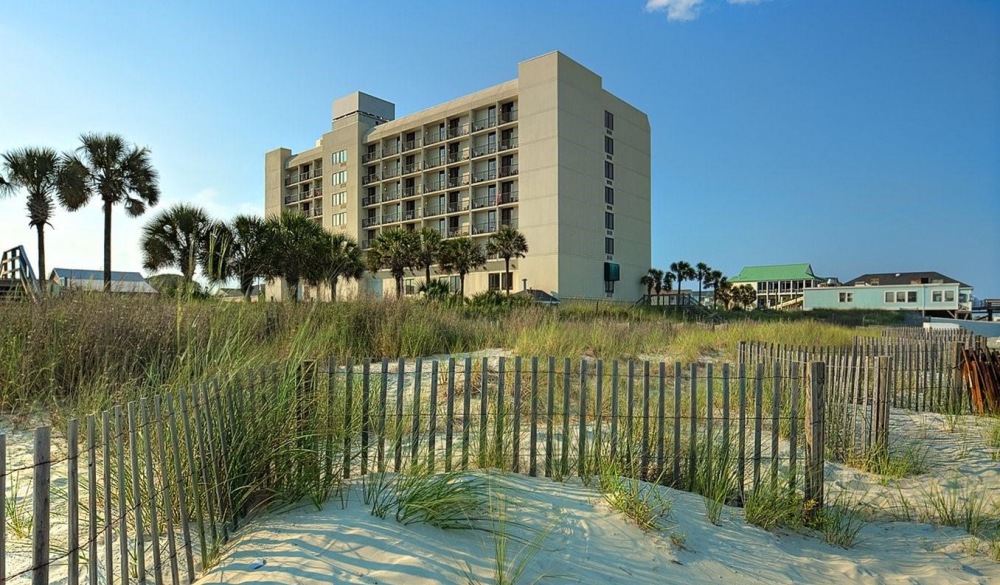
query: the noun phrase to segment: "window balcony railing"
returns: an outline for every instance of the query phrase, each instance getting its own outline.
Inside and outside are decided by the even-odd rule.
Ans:
[[[402,188],[402,197],[410,197],[418,194],[418,187],[414,186],[409,186]]]
[[[300,201],[305,200],[310,198],[310,192],[308,190],[300,192],[298,197]]]
[[[498,203],[501,205],[513,203],[518,202],[518,192],[515,190],[509,191],[501,192]]]
[[[296,195],[287,195],[289,196],[285,196],[284,201],[285,205],[289,205],[297,202],[298,200],[298,196]]]
[[[518,109],[513,109],[508,111],[501,111],[500,116],[500,124],[504,124],[519,120],[518,119]]]
[[[415,162],[413,163],[407,164],[402,167],[402,174],[408,174],[420,171],[421,169],[421,162]]]
[[[462,202],[452,203],[448,203],[446,209],[448,213],[454,213],[469,210],[469,203],[464,201]]]
[[[417,213],[415,209],[410,210],[405,210],[403,213],[403,221],[409,221],[413,220],[417,218]]]
[[[471,152],[472,159],[494,153],[497,151],[497,145],[494,143],[488,143],[488,144],[477,146],[472,147]]]
[[[422,189],[423,193],[428,193],[441,190],[445,188],[444,183],[440,181],[436,181],[434,182],[425,182]]]
[[[463,149],[460,151],[452,152],[448,153],[447,157],[447,161],[449,164],[458,162],[469,159],[469,149]]]
[[[486,196],[488,197],[480,197],[472,199],[472,209],[475,209],[492,206],[496,205],[496,197]]]
[[[383,202],[393,201],[400,198],[400,193],[397,191],[393,191],[389,192],[385,192],[382,198]]]
[[[321,197],[323,193],[321,189],[314,189],[312,193],[312,197]]]
[[[512,165],[502,166],[500,170],[500,176],[503,177],[514,176],[518,174],[518,168],[516,164]]]
[[[396,213],[392,213],[394,214],[389,214],[383,215],[382,220],[382,224],[395,223],[400,221],[400,214]]]
[[[400,168],[396,167],[390,167],[388,168],[384,168],[382,172],[382,180],[387,180],[396,177],[400,175]]]
[[[476,235],[492,233],[497,231],[497,224],[494,220],[493,222],[486,222],[474,224],[472,228],[472,235]]]
[[[382,150],[382,158],[400,153],[400,149],[398,144],[393,143],[389,145],[384,146]]]
[[[518,227],[518,223],[516,218],[505,219],[507,220],[501,219],[500,222],[500,227],[508,227],[516,229]]]
[[[402,151],[407,151],[412,150],[422,145],[420,139],[413,139],[415,140],[404,141],[402,145]]]
[[[496,169],[491,169],[489,170],[481,171],[473,174],[472,179],[473,184],[485,181],[495,180],[497,178]]]
[[[380,158],[380,153],[376,150],[377,151],[368,152],[362,155],[361,160],[362,163],[367,163]]]
[[[469,124],[463,124],[456,126],[450,126],[447,131],[447,135],[449,139],[467,135],[469,132]]]
[[[489,116],[491,117],[482,118],[475,120],[472,125],[472,131],[475,132],[494,127],[497,125],[497,120],[495,116]]]
[[[367,185],[380,180],[378,174],[372,174],[366,176],[362,178],[362,185]]]
[[[450,227],[447,231],[447,237],[452,238],[457,237],[468,236],[469,232],[467,227]]]
[[[322,178],[323,173],[323,169],[321,168],[317,168],[311,173],[312,178]]]
[[[312,215],[315,217],[320,216],[322,216],[323,211],[322,207],[318,207],[313,209]]]
[[[502,151],[517,148],[518,146],[517,138],[502,139],[499,144],[499,150]]]
[[[423,164],[425,170],[429,169],[434,168],[441,165],[443,161],[443,157],[438,157],[434,158],[430,158],[426,159]]]
[[[448,134],[443,130],[435,130],[424,134],[424,138],[423,141],[425,146],[437,143],[446,139]]]
[[[362,250],[369,250],[372,246],[372,240],[363,240],[360,242],[360,246]]]
[[[379,199],[377,195],[373,196],[367,196],[362,199],[362,206],[370,206],[379,203]]]
[[[362,228],[366,228],[379,225],[378,217],[373,216],[367,217],[362,219],[361,224]]]
[[[443,214],[445,209],[444,206],[436,205],[430,206],[424,206],[422,212],[422,217],[431,217]]]
[[[469,180],[467,176],[462,176],[456,177],[448,177],[447,181],[447,185],[449,188],[453,188],[467,185],[469,184]]]

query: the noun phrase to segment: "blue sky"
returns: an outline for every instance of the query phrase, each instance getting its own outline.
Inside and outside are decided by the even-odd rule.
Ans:
[[[974,285],[978,297],[1000,297],[1000,2],[977,0],[626,0],[544,1],[490,2],[8,2],[0,7],[0,152],[27,144],[73,149],[81,131],[113,131],[149,148],[160,172],[164,204],[194,200],[222,218],[242,211],[263,211],[263,153],[276,147],[307,148],[329,127],[331,100],[358,89],[394,101],[399,116],[516,77],[516,62],[557,48],[602,76],[606,88],[648,113],[652,129],[653,263],[661,268],[676,260],[703,261],[732,275],[748,264],[810,262],[818,274],[846,279],[868,272],[936,270]],[[101,267],[101,214],[96,205],[77,213],[58,212],[48,235],[48,266]],[[0,201],[0,249],[22,242],[34,258],[34,241],[20,198]],[[139,269],[138,236],[144,219],[129,219],[119,212],[114,219],[115,269]]]

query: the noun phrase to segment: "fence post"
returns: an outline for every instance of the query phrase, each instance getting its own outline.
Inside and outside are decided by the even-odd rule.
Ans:
[[[872,436],[871,447],[877,454],[885,454],[888,449],[888,430],[889,400],[888,393],[890,392],[889,385],[892,379],[894,358],[882,356],[876,359],[876,377],[874,381],[876,389],[873,407]]]
[[[33,510],[32,585],[48,585],[49,581],[50,543],[49,538],[50,502],[50,468],[51,464],[50,447],[51,431],[49,427],[36,428],[34,435],[34,489]]]
[[[809,370],[809,383],[807,389],[806,402],[805,431],[806,451],[804,495],[806,503],[813,502],[807,507],[806,514],[810,517],[823,507],[824,456],[825,376],[825,365],[821,362],[811,362]]]

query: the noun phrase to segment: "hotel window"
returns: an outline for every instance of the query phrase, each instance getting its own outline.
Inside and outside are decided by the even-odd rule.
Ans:
[[[614,214],[609,212],[605,212],[605,228],[610,230],[614,230]]]
[[[605,253],[609,255],[614,255],[614,239],[606,236],[605,241]]]
[[[614,129],[614,117],[612,113],[608,111],[605,111],[604,118],[605,129],[612,130]]]
[[[942,302],[942,291],[932,291],[932,302],[933,302],[937,303]]]
[[[955,295],[954,291],[949,290],[944,293],[945,302],[954,302],[955,300]]]
[[[895,294],[897,303],[904,303],[905,301],[906,295],[905,291],[897,291]]]
[[[340,150],[332,155],[332,164],[343,164],[347,162],[347,150]]]
[[[332,204],[340,206],[346,205],[347,201],[347,192],[339,192],[332,195]]]
[[[605,186],[605,203],[609,205],[614,205],[614,188],[609,186]]]
[[[917,301],[917,295],[916,291],[907,291],[907,303],[916,303]]]
[[[336,185],[346,184],[348,179],[347,178],[347,170],[333,173],[331,179],[333,184]]]
[[[893,303],[895,294],[891,291],[887,291],[889,292],[885,292],[885,303]]]
[[[614,142],[613,138],[609,136],[605,136],[605,153],[608,155],[614,155]]]
[[[840,292],[839,295],[839,303],[853,303],[853,292]]]
[[[508,273],[490,273],[488,276],[488,288],[491,290],[506,290],[511,281],[512,273],[506,272]]]
[[[606,161],[605,164],[605,175],[606,179],[610,180],[614,180],[614,164],[610,162]]]

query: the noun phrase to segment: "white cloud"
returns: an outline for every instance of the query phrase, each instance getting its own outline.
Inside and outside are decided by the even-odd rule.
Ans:
[[[646,6],[646,11],[665,11],[667,14],[667,19],[671,21],[689,21],[697,18],[703,0],[648,0]]]
[[[668,21],[690,21],[695,19],[699,16],[705,0],[647,0],[645,9],[650,12],[666,12]],[[727,3],[733,5],[755,5],[767,0],[727,0]]]

